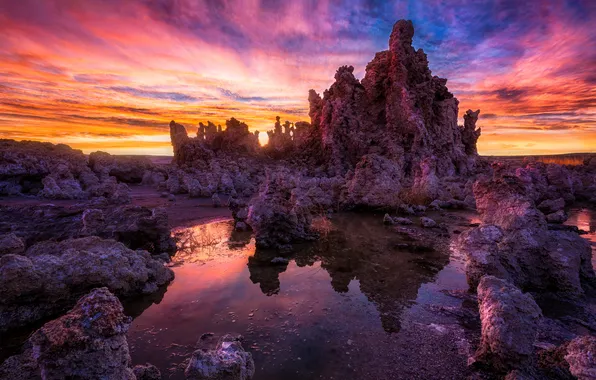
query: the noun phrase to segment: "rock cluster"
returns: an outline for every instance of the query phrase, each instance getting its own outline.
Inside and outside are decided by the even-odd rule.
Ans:
[[[96,237],[89,237],[58,242],[47,241],[34,245],[22,254],[6,254],[0,257],[0,332],[16,326],[23,326],[53,315],[71,305],[82,294],[95,287],[106,287],[112,292],[120,296],[138,295],[156,292],[160,286],[168,284],[175,276],[172,271],[145,251],[128,249],[121,243]]]
[[[120,203],[125,203],[129,201],[129,188],[123,183],[119,183],[115,177],[94,172],[88,165],[87,159],[81,151],[73,149],[65,145],[27,141],[0,140],[0,195],[35,195],[46,198],[55,199],[86,199],[94,197],[102,197]]]
[[[124,315],[122,306],[117,298],[106,288],[99,288],[82,297],[70,311],[60,318],[47,323],[30,337],[28,343],[29,348],[21,355],[11,357],[0,366],[0,377],[4,379],[107,379],[138,380],[160,379],[161,375],[155,367],[148,365],[131,368],[131,360],[126,335],[131,319]]]
[[[492,275],[509,281],[522,290],[538,294],[549,293],[567,297],[582,297],[585,291],[594,285],[595,276],[591,261],[591,246],[574,232],[549,230],[544,216],[536,207],[523,182],[516,177],[505,176],[494,180],[478,181],[474,186],[474,192],[478,209],[482,216],[482,225],[462,234],[458,247],[466,256],[466,273],[470,287],[475,290],[483,275]]]

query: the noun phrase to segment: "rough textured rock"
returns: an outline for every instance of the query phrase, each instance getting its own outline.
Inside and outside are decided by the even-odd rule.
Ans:
[[[592,380],[596,379],[596,338],[590,335],[578,337],[571,341],[567,347],[567,354],[564,359],[569,363],[570,372],[580,380]]]
[[[152,293],[173,279],[173,272],[160,261],[153,259],[148,252],[139,250],[133,252],[122,244],[111,240],[102,240],[98,236],[57,242],[50,241],[37,244],[30,248],[22,255],[8,254],[0,257],[0,331],[16,326],[22,326],[53,315],[71,304],[82,294],[95,287],[104,286],[119,296],[127,296]]]
[[[421,217],[420,220],[421,226],[425,228],[434,228],[438,227],[438,225],[433,219],[426,217]]]
[[[149,158],[142,156],[116,156],[103,152],[94,152],[89,155],[89,167],[101,178],[109,176],[115,177],[118,181],[126,183],[141,183],[144,179],[146,172],[154,168]]]
[[[513,369],[522,368],[530,362],[533,352],[533,345],[536,338],[538,325],[542,312],[531,296],[523,293],[507,281],[491,276],[484,276],[480,282],[478,289],[478,297],[482,330],[481,343],[475,356],[476,360],[502,372],[507,372]]]
[[[4,379],[26,380],[49,379],[107,379],[138,380],[130,367],[130,356],[126,335],[131,319],[124,315],[122,306],[117,298],[105,288],[98,288],[81,298],[72,309],[63,316],[47,323],[31,335],[22,354],[11,357],[0,366],[0,377]]]
[[[400,20],[394,25],[389,44],[389,50],[377,53],[374,59],[367,65],[365,76],[360,83],[353,75],[354,68],[350,66],[339,67],[335,76],[335,82],[321,97],[312,90],[309,95],[311,123],[320,138],[321,155],[327,157],[335,171],[344,172],[354,167],[366,155],[377,154],[392,162],[397,172],[412,181],[417,178],[424,183],[429,160],[436,163],[433,174],[440,176],[470,173],[475,164],[475,141],[481,132],[475,128],[477,113],[470,112],[466,113],[466,126],[457,127],[458,102],[445,86],[447,80],[431,75],[426,56],[422,50],[416,50],[411,46],[414,30],[411,21]]]
[[[198,350],[194,352],[185,371],[186,378],[193,380],[249,380],[253,378],[255,371],[255,367],[252,355],[244,350],[238,338],[231,335],[225,335],[219,341],[215,350]]]
[[[0,235],[0,256],[7,254],[21,254],[25,249],[25,245],[22,239],[17,236],[13,233],[6,234]]]
[[[585,290],[594,287],[595,275],[591,263],[591,249],[589,243],[573,232],[548,230],[544,215],[537,210],[531,198],[525,194],[527,190],[517,177],[504,177],[488,181],[479,181],[473,186],[478,209],[482,214],[483,225],[463,233],[458,243],[458,247],[466,256],[466,273],[470,287],[475,290],[482,275],[493,275],[507,280],[523,290],[538,293],[552,293],[566,297],[581,297]]]
[[[285,170],[270,172],[257,197],[250,204],[247,221],[254,232],[257,246],[261,248],[286,248],[288,244],[306,240],[311,240],[316,236],[311,228],[313,205],[304,203],[304,198],[297,194],[297,184],[301,181]]]
[[[123,197],[123,191],[127,188],[119,187],[115,178],[108,175],[99,176],[89,168],[87,159],[81,151],[73,149],[65,145],[27,141],[0,140],[0,195],[33,195],[53,199],[87,199],[93,197],[102,197],[119,202],[124,202],[128,201],[127,197]]]
[[[559,210],[559,211],[546,215],[546,218],[547,222],[551,223],[560,224],[564,223],[568,218],[568,217],[564,210]]]
[[[132,369],[133,373],[137,380],[161,380],[162,378],[161,374],[158,368],[151,364],[148,363],[144,365],[137,365]]]
[[[49,379],[68,378],[78,378],[135,379],[130,366],[130,356],[125,335],[130,323],[130,318],[125,316],[120,301],[105,288],[101,288],[93,291],[88,295],[80,299],[73,309],[64,316],[46,324],[30,338],[38,365],[43,378]]]

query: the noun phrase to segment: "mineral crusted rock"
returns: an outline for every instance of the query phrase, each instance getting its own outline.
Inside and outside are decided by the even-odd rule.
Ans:
[[[421,217],[420,219],[420,223],[422,227],[427,228],[434,228],[438,227],[438,224],[433,219],[426,217]]]
[[[9,358],[0,366],[0,378],[17,380],[58,379],[92,379],[157,380],[161,378],[158,369],[149,364],[132,368],[126,335],[131,319],[124,315],[120,301],[106,288],[97,288],[81,298],[71,310],[61,317],[47,323],[33,334],[27,342],[23,353]]]
[[[255,367],[252,355],[244,350],[238,338],[231,335],[225,335],[219,341],[215,350],[206,350],[200,349],[194,352],[185,371],[185,375],[187,379],[196,380],[249,380],[253,378],[255,371]]]
[[[466,154],[471,155],[477,155],[477,141],[481,134],[481,128],[476,129],[476,124],[480,111],[480,110],[473,111],[471,110],[467,110],[463,117],[464,117],[464,125],[461,131],[462,137],[462,141],[465,147]]]
[[[389,44],[389,50],[377,53],[374,59],[367,65],[365,76],[360,83],[353,75],[354,68],[350,66],[339,67],[335,76],[335,82],[321,97],[312,90],[309,95],[311,123],[314,130],[319,132],[322,150],[321,155],[326,156],[337,170],[348,170],[356,166],[363,156],[370,154],[378,154],[393,162],[403,176],[412,179],[424,176],[422,161],[430,159],[436,162],[435,175],[442,176],[467,173],[475,166],[475,141],[480,131],[475,129],[476,113],[467,113],[467,124],[461,128],[457,126],[458,102],[445,86],[447,80],[431,75],[426,56],[422,50],[416,50],[411,46],[414,29],[411,21],[400,20],[394,25]]]
[[[483,275],[493,275],[507,280],[524,291],[530,291],[534,293],[552,293],[567,297],[581,297],[585,290],[594,286],[595,276],[591,263],[591,249],[589,243],[573,232],[549,230],[544,215],[536,209],[533,200],[526,195],[527,190],[519,179],[511,176],[488,181],[480,181],[475,184],[474,191],[478,208],[482,215],[483,224],[478,227],[465,232],[461,236],[458,246],[466,256],[466,274],[470,288],[475,289]]]
[[[108,176],[100,177],[89,168],[87,159],[81,151],[73,149],[65,145],[27,141],[0,140],[0,195],[17,195],[21,194],[32,195],[54,199],[86,199],[92,197],[104,197],[110,200],[116,190],[116,178]]]
[[[265,248],[285,248],[290,243],[313,239],[316,235],[311,227],[314,206],[309,198],[300,193],[298,186],[300,180],[283,170],[269,173],[266,181],[263,185],[256,199],[251,202],[249,209],[247,222],[255,233],[256,247]]]
[[[567,348],[567,354],[564,359],[569,363],[570,371],[572,374],[580,380],[592,380],[596,379],[596,337],[587,335],[576,338],[570,342]]]
[[[30,338],[38,365],[43,378],[51,379],[66,378],[78,378],[135,379],[130,366],[130,356],[126,336],[131,318],[124,315],[122,306],[117,298],[104,287],[93,291],[88,295],[80,299],[72,310],[64,316],[46,324]]]
[[[546,217],[547,222],[551,223],[560,224],[564,223],[568,218],[568,217],[564,210],[559,210],[559,211],[549,214]]]
[[[25,325],[50,316],[71,305],[84,292],[95,287],[104,286],[118,295],[127,296],[152,293],[171,281],[174,276],[173,272],[160,261],[153,259],[148,252],[139,250],[133,252],[122,244],[111,240],[102,240],[98,236],[57,242],[50,241],[37,244],[28,249],[23,255],[8,254],[0,257],[0,330],[5,330],[12,327]]]
[[[554,200],[546,200],[540,203],[537,207],[538,209],[546,214],[549,214],[557,212],[563,210],[565,206],[565,201],[562,197]]]
[[[478,289],[478,297],[482,330],[481,344],[474,358],[478,361],[487,364],[498,371],[506,372],[515,369],[522,368],[530,362],[533,352],[533,346],[537,333],[538,324],[542,316],[541,310],[530,295],[523,293],[509,282],[492,276],[484,276],[480,282]]]
[[[21,254],[25,249],[25,245],[23,240],[13,233],[6,234],[0,235],[0,256],[7,254]]]
[[[166,210],[162,208],[151,209],[141,206],[128,206],[108,207],[104,204],[99,203],[90,208],[85,204],[64,207],[52,205],[34,206],[0,206],[0,216],[6,223],[0,225],[0,233],[16,233],[23,239],[27,246],[47,240],[61,240],[88,236],[93,235],[116,240],[122,242],[131,249],[144,249],[153,254],[167,253],[172,254],[177,249],[171,234]]]

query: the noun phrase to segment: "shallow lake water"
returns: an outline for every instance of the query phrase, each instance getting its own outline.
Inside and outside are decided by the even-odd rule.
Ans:
[[[447,310],[460,308],[462,300],[448,295],[449,290],[467,289],[462,259],[448,249],[449,238],[444,239],[444,249],[434,250],[423,244],[408,244],[393,228],[382,225],[382,215],[341,214],[335,216],[326,228],[326,237],[318,242],[298,247],[286,263],[272,264],[273,254],[256,250],[250,235],[232,233],[232,221],[220,222],[176,230],[181,249],[174,258],[173,267],[176,277],[159,302],[146,308],[150,301],[127,305],[127,312],[136,316],[128,335],[133,363],[150,362],[158,366],[165,378],[183,378],[184,360],[189,357],[203,334],[212,333],[216,337],[226,333],[237,333],[244,337],[244,347],[252,352],[257,368],[256,379],[323,379],[377,378],[457,378],[464,369],[470,348],[464,330],[453,315],[434,312],[437,307]],[[468,214],[446,216],[452,230],[463,230],[475,218]]]

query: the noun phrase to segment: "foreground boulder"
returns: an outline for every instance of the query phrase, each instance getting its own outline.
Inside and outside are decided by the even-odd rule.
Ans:
[[[174,277],[173,272],[160,261],[153,259],[148,252],[139,250],[135,251],[128,249],[121,243],[96,237],[90,237],[57,242],[44,242],[33,246],[22,255],[8,254],[0,257],[0,332],[12,327],[23,326],[53,315],[74,303],[78,297],[93,288],[103,286],[120,296],[129,296],[153,293],[161,286],[168,284]]]
[[[255,367],[251,353],[245,351],[242,346],[238,338],[231,335],[225,335],[219,341],[215,350],[208,350],[200,349],[194,352],[185,371],[186,378],[193,380],[249,380],[253,378],[255,371]]]
[[[569,363],[570,372],[580,380],[592,380],[596,379],[596,338],[593,336],[582,336],[571,341],[567,347],[567,354],[564,359]]]
[[[533,352],[533,345],[536,338],[539,321],[542,315],[541,310],[530,295],[523,293],[507,281],[491,276],[484,276],[480,282],[478,289],[478,297],[482,330],[482,334],[480,346],[475,356],[476,360],[500,372],[507,372],[511,370],[523,368],[530,362]]]
[[[505,177],[487,181],[478,181],[474,186],[474,192],[478,209],[482,215],[482,225],[463,233],[457,247],[466,255],[466,274],[470,288],[475,289],[483,275],[491,275],[508,280],[520,289],[538,294],[543,293],[552,293],[564,297],[583,297],[585,290],[594,287],[595,275],[591,263],[591,248],[589,243],[573,232],[549,230],[544,215],[536,207],[532,199],[526,195],[526,189],[521,181],[514,177]]]
[[[151,366],[144,366],[133,371],[126,335],[131,319],[124,315],[121,303],[107,288],[99,288],[82,297],[68,313],[57,319],[47,323],[30,337],[23,354],[9,358],[0,367],[0,378],[5,379],[115,379],[124,380],[147,379],[160,379],[159,371]],[[149,372],[154,377],[146,377]]]

